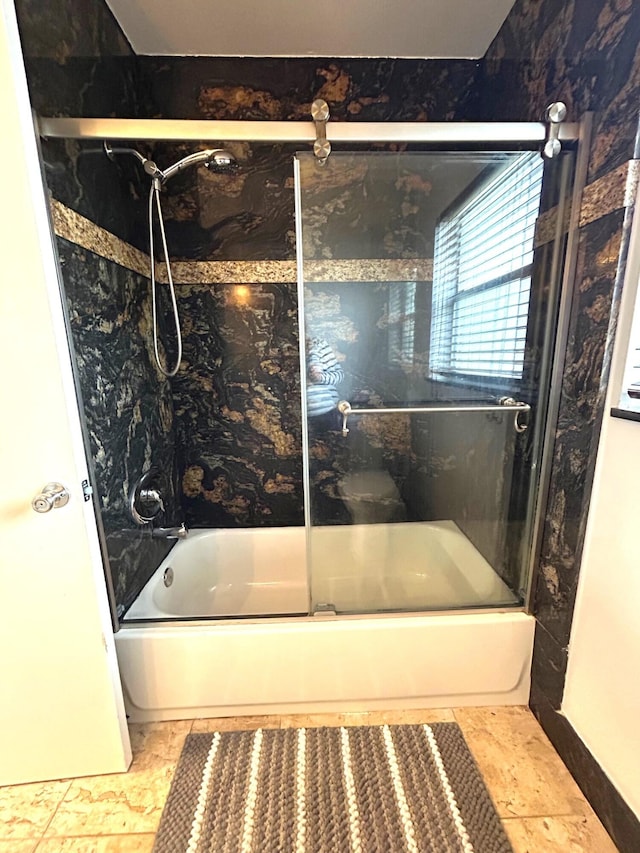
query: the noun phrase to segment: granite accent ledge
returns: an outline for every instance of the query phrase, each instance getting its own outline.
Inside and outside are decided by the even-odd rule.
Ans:
[[[244,284],[249,282],[262,283],[295,283],[297,279],[296,261],[263,260],[265,261],[171,261],[171,268],[174,284],[179,285]],[[160,262],[157,266],[158,281],[168,283],[166,264]]]
[[[116,264],[144,276],[149,276],[149,256],[125,241],[79,214],[55,199],[50,198],[50,207],[54,231],[57,236],[64,239]]]
[[[305,282],[384,282],[407,281],[431,281],[433,274],[433,260],[429,258],[413,259],[362,259],[340,260],[311,260],[304,263]],[[297,282],[297,265],[295,261],[284,261],[267,260],[259,261],[172,261],[172,273],[175,284],[197,284],[261,282],[266,283],[274,282],[293,283]],[[158,264],[159,280],[166,282],[166,270],[164,264]]]
[[[433,276],[433,258],[392,259],[309,260],[305,262],[306,282],[366,282],[431,281]],[[295,283],[297,279],[297,265],[295,260],[264,260],[260,261],[172,261],[172,274],[175,285],[243,284],[248,282],[265,283]],[[118,265],[145,276],[149,277],[149,256],[125,241],[52,198],[50,204],[54,230],[56,235]],[[157,266],[157,280],[167,284],[166,264],[160,262]]]
[[[579,227],[583,227],[615,211],[633,205],[640,177],[640,160],[632,159],[588,185],[583,190],[580,214]],[[556,235],[558,208],[554,207],[538,216],[533,244],[538,247],[553,241]],[[561,233],[565,233],[569,230],[570,208],[567,208]]]
[[[585,187],[583,192],[579,223],[581,227],[619,209],[630,206],[634,201],[640,175],[640,160],[630,160]]]
[[[534,243],[535,249],[552,242],[556,237],[557,230],[558,208],[554,207],[539,215],[535,226]],[[564,221],[562,225],[561,233],[565,234],[569,231],[571,213],[570,206],[567,205],[564,213]]]
[[[364,259],[342,260],[309,260],[304,263],[306,282],[322,282],[326,281],[347,282],[355,281],[364,282],[388,282],[403,281],[430,282],[433,278],[433,258],[408,258],[404,259]]]

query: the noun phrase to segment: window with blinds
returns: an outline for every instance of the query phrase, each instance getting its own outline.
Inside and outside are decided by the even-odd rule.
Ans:
[[[415,328],[415,308],[416,282],[398,282],[389,285],[388,313],[388,363],[395,366],[413,365]]]
[[[539,206],[543,164],[539,154],[527,152],[517,156],[465,199],[461,205],[446,214],[437,225],[435,241],[430,366],[434,378],[474,376],[518,379],[522,377],[533,254],[534,232]]]

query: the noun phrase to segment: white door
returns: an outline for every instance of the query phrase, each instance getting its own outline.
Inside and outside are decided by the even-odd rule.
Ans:
[[[121,771],[130,764],[130,748],[92,504],[83,502],[81,486],[86,470],[48,221],[12,0],[2,0],[0,27],[0,167],[2,191],[0,213],[0,785]],[[67,506],[38,515],[30,503],[48,481],[61,481],[72,494]]]

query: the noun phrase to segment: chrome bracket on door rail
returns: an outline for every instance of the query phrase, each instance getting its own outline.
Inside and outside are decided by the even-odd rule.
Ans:
[[[543,149],[543,156],[548,159],[553,159],[561,152],[560,133],[560,127],[566,118],[567,114],[567,106],[562,102],[554,102],[548,106],[545,112],[545,120],[547,123],[547,137]]]
[[[313,145],[313,150],[316,157],[321,164],[325,163],[331,152],[331,145],[326,136],[326,125],[330,115],[329,107],[325,100],[317,99],[312,102],[311,111],[312,118],[315,124],[316,132],[316,139]]]

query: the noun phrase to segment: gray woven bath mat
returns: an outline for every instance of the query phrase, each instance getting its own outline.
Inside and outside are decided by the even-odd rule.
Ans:
[[[156,838],[154,853],[359,853],[459,853],[507,853],[512,850],[486,788],[456,722],[425,725],[376,726],[345,728],[307,728],[199,734],[188,735],[173,781]]]

